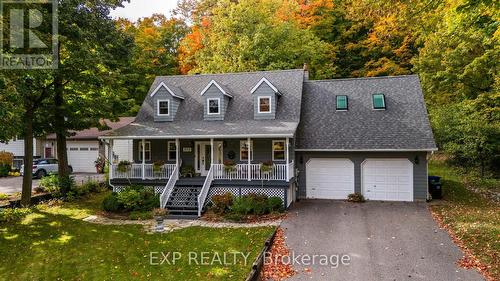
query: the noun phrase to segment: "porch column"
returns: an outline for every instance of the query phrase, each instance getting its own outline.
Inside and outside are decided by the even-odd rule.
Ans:
[[[286,161],[286,180],[288,183],[289,179],[289,173],[290,175],[289,166],[289,139],[287,136],[286,141],[285,147],[286,149],[286,155],[285,153]]]
[[[210,139],[211,145],[211,165],[215,164],[214,163],[214,139],[212,138]]]
[[[251,145],[251,139],[249,138],[247,138],[248,154],[248,181],[251,181],[251,152],[252,154],[251,148],[252,150]]]
[[[108,148],[108,158],[109,166],[108,164],[109,170],[109,179],[112,179],[113,177],[113,139],[109,139]]]
[[[176,149],[176,158],[177,174],[177,178],[179,177],[180,171],[180,166],[179,168],[180,162],[180,149],[179,151],[180,146],[180,142],[178,138],[175,139]]]
[[[142,147],[142,178],[144,181],[145,177],[145,139],[142,139],[141,145]]]

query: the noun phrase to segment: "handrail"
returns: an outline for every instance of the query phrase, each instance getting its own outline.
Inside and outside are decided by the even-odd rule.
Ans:
[[[198,217],[202,216],[201,215],[202,210],[205,203],[206,197],[208,196],[208,192],[210,188],[213,178],[214,165],[212,164],[209,171],[208,172],[204,183],[199,195],[198,196]]]
[[[176,165],[161,195],[160,196],[160,206],[161,208],[165,208],[169,198],[175,185],[175,184],[179,177],[179,168],[181,164],[180,162],[179,165]]]

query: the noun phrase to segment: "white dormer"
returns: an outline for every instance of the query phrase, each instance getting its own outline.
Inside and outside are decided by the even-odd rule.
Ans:
[[[201,95],[203,96],[204,118],[206,120],[224,120],[224,116],[229,102],[229,99],[233,97],[230,93],[230,91],[225,85],[218,83],[214,80],[211,80],[207,86],[202,90]]]
[[[277,88],[267,79],[264,76],[251,90],[251,94],[253,95],[254,113],[254,119],[275,119],[276,115],[277,105],[277,98],[282,95]]]

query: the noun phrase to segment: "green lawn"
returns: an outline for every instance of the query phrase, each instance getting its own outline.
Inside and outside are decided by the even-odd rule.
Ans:
[[[464,182],[480,185],[484,184],[489,186],[476,186],[480,189],[489,188],[500,185],[500,180],[492,184],[493,180],[478,180],[472,181],[462,172],[455,168],[449,167],[442,161],[431,161],[429,165],[429,174],[443,176],[443,183],[444,199],[442,203],[431,207],[433,211],[439,215],[445,224],[449,226],[464,245],[486,266],[490,266],[489,270],[494,280],[500,280],[500,208],[499,204],[488,200],[465,188]]]
[[[0,265],[0,280],[181,280],[243,280],[250,271],[251,265],[262,248],[264,242],[272,232],[272,228],[232,229],[219,229],[192,227],[164,234],[146,234],[140,225],[121,226],[99,225],[85,222],[81,220],[99,209],[99,204],[104,195],[100,194],[78,203],[67,203],[57,206],[39,206],[19,223],[0,224],[0,254],[2,258]],[[243,258],[238,258],[236,265],[221,265],[218,261],[214,266],[198,265],[189,265],[188,251],[200,252],[251,252],[246,266],[243,262]],[[150,265],[150,252],[181,252],[182,258],[174,265]]]

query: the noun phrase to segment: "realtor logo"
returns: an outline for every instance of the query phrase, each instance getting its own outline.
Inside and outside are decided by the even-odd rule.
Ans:
[[[0,0],[0,69],[56,69],[58,65],[58,31],[57,0]]]

